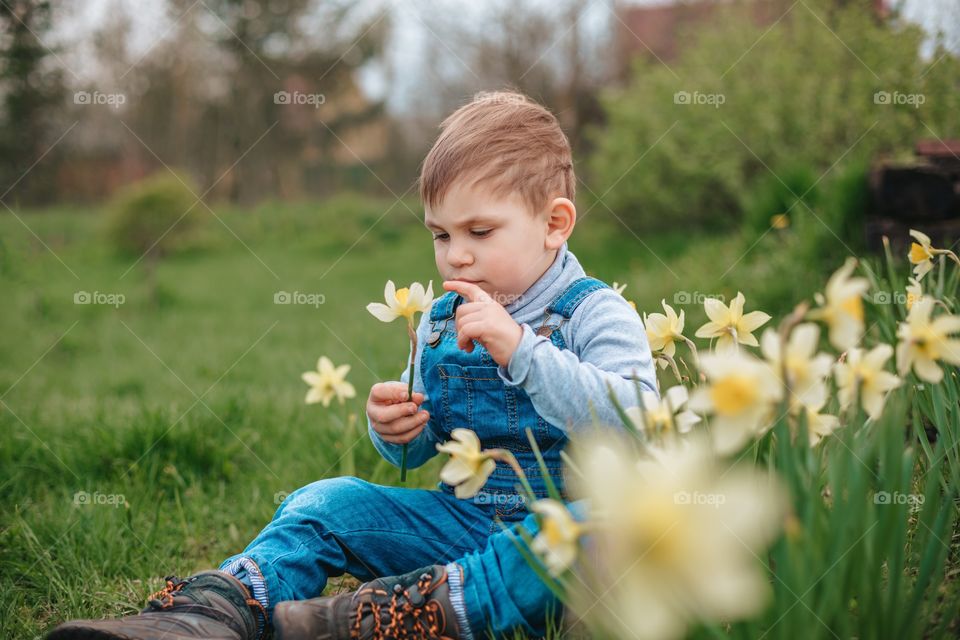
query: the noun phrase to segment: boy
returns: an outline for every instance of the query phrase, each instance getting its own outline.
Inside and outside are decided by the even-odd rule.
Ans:
[[[637,386],[656,392],[654,367],[641,319],[625,300],[605,284],[587,276],[565,244],[576,223],[575,181],[569,144],[552,113],[519,93],[482,93],[443,121],[441,134],[424,161],[419,184],[427,226],[432,232],[437,267],[447,290],[419,324],[413,399],[406,401],[406,379],[373,385],[367,404],[369,434],[379,453],[398,466],[403,444],[408,443],[408,467],[420,466],[437,453],[436,446],[458,427],[474,430],[484,447],[513,450],[539,499],[548,493],[524,431],[532,429],[552,480],[562,488],[560,453],[571,429],[592,422],[591,409],[609,425],[620,422],[607,390],[612,389],[622,406],[636,406]],[[279,638],[481,638],[486,631],[544,633],[548,608],[558,604],[515,547],[517,526],[501,532],[496,519],[537,530],[509,467],[499,463],[473,500],[457,500],[450,485],[440,482],[440,491],[379,486],[351,477],[320,480],[291,494],[256,539],[214,571],[202,572],[184,581],[170,578],[141,615],[110,621],[79,621],[59,626],[49,638],[258,638],[272,622]],[[368,581],[355,592],[318,599],[329,577],[347,572]]]

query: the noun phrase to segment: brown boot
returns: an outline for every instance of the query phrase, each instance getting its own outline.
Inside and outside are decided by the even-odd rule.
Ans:
[[[356,592],[302,601],[289,601],[278,603],[274,610],[273,623],[277,640],[376,640],[402,638],[457,640],[461,637],[455,614],[449,595],[446,571],[444,565],[433,565],[401,576],[380,578],[364,584]]]
[[[255,640],[258,636],[258,620],[262,629],[266,614],[259,602],[251,597],[245,585],[234,577],[219,571],[212,570],[202,572],[183,580],[170,576],[166,578],[166,586],[151,596],[147,607],[139,614],[111,620],[77,620],[61,624],[47,636],[47,640],[175,640],[201,638],[220,640]]]

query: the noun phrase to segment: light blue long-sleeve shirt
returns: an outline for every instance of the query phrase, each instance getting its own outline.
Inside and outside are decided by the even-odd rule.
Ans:
[[[591,404],[601,422],[613,425],[623,424],[608,394],[608,383],[623,407],[637,406],[638,402],[637,381],[642,389],[657,393],[655,367],[642,321],[637,312],[622,296],[611,289],[602,289],[589,296],[559,328],[569,349],[561,350],[546,337],[535,335],[534,329],[543,322],[545,309],[571,282],[586,275],[580,264],[565,243],[546,272],[515,301],[504,308],[523,329],[523,336],[507,367],[498,366],[498,374],[505,384],[522,388],[529,396],[538,414],[559,429],[572,429],[592,423]],[[408,445],[407,468],[417,468],[438,453],[434,447],[440,441],[427,425]],[[428,312],[422,315],[417,331],[416,373],[413,388],[428,398],[419,369],[422,350],[432,329]],[[396,466],[400,466],[402,446],[387,442],[373,429],[368,416],[368,430],[374,445],[384,458]],[[400,381],[408,383],[408,369],[404,369]]]

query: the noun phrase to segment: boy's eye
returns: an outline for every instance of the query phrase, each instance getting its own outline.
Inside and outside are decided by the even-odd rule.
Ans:
[[[480,237],[484,237],[488,235],[492,230],[493,229],[487,229],[485,230],[472,230],[471,233],[475,236]]]
[[[440,240],[441,241],[445,240],[448,238],[448,234],[444,233],[437,233],[433,234],[433,240],[436,241]]]

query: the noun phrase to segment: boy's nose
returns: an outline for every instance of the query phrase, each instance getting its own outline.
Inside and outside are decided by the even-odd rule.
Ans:
[[[447,254],[447,260],[451,267],[460,267],[472,264],[473,262],[473,257],[469,252],[462,248],[451,246]]]

